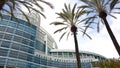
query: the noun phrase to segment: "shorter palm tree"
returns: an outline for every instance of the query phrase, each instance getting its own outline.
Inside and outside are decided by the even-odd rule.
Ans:
[[[46,18],[44,14],[43,15],[44,8],[39,4],[42,3],[43,3],[47,5],[52,8],[53,8],[52,4],[50,4],[50,3],[43,0],[0,0],[0,18],[4,17],[3,16],[3,13],[9,14],[13,17],[16,18],[15,13],[14,14],[15,10],[20,12],[20,14],[21,12],[24,17],[25,15],[25,17],[29,22],[28,16],[27,18],[27,14],[26,14],[24,9],[21,9],[21,7],[23,7],[27,9],[30,14],[32,10],[32,13],[34,11],[41,15],[45,18]]]
[[[70,35],[71,32],[74,37],[75,47],[75,49],[77,62],[78,68],[81,68],[80,55],[78,46],[77,37],[77,31],[80,30],[82,32],[84,32],[84,29],[78,26],[81,22],[82,23],[80,19],[80,17],[86,13],[87,12],[83,9],[76,9],[77,4],[74,4],[74,7],[71,9],[70,3],[67,7],[66,3],[64,6],[66,8],[61,10],[63,11],[59,13],[55,13],[60,17],[57,17],[63,20],[61,23],[61,21],[57,21],[50,23],[53,24],[57,26],[60,25],[58,26],[63,26],[63,27],[55,31],[54,33],[60,32],[65,30],[66,31],[62,33],[64,34],[61,35],[59,42],[65,34],[66,36],[67,34],[67,38],[68,40],[68,36]],[[84,33],[86,35],[90,38],[91,38],[88,34]]]

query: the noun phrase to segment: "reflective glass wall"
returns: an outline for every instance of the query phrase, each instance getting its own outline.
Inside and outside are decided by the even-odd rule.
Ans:
[[[45,42],[43,42],[39,40],[36,38],[37,32],[37,27],[23,20],[19,19],[12,18],[8,16],[5,15],[3,18],[5,19],[0,20],[0,68],[77,68],[76,66],[76,62],[70,62],[58,61],[57,59],[53,60],[52,58],[54,57],[48,58],[45,54],[46,45]],[[82,63],[82,66],[85,68],[90,68],[91,66],[91,64],[89,63]],[[48,46],[48,51],[46,52],[49,52],[51,50]],[[36,52],[40,54],[38,55],[36,55]],[[87,64],[89,66],[84,66]]]

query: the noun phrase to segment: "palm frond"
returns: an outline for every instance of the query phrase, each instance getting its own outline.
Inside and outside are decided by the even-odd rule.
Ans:
[[[61,31],[68,28],[69,27],[62,27],[64,28],[57,29],[54,33],[54,34],[58,32],[62,32]]]
[[[50,3],[43,0],[37,0],[38,1],[44,3],[50,7],[53,8],[55,7]],[[33,0],[35,1],[37,1],[35,0]]]
[[[44,11],[44,8],[39,4],[37,4],[39,3],[35,1],[37,0],[32,0],[35,2],[32,2],[42,10],[40,11]]]
[[[19,10],[22,14],[24,9],[21,9],[21,6],[25,7],[25,8],[27,8],[28,11],[29,11],[29,14],[31,11],[34,11],[36,12],[45,18],[46,18],[45,15],[42,13],[43,12],[44,8],[43,8],[44,7],[39,4],[41,2],[41,3],[44,3],[45,5],[48,5],[50,8],[53,8],[53,5],[50,3],[43,0],[30,0],[28,1],[28,0],[8,0],[3,4],[6,5],[8,8],[7,10],[9,10],[9,12],[6,13],[8,13],[12,16],[14,15],[14,10],[18,11]],[[0,11],[2,11],[3,9],[1,10]],[[3,8],[6,9],[6,8]],[[38,7],[36,8],[36,7]],[[20,8],[18,9],[18,8]],[[24,12],[25,13],[25,11]],[[20,9],[21,9],[21,10]],[[6,12],[6,11],[5,11]],[[22,12],[21,11],[22,11]],[[24,15],[24,14],[23,15]],[[25,18],[26,18],[26,17]]]
[[[86,27],[85,25],[84,34],[85,34],[87,30],[90,26],[92,23],[88,23]]]
[[[118,0],[113,0],[110,5],[110,9],[112,10],[115,6],[117,4]]]
[[[110,16],[116,19],[117,19],[117,17],[111,14],[109,14]]]
[[[19,8],[17,9],[21,12],[23,12],[22,13],[25,17],[30,24],[30,21],[28,17],[25,13],[24,11],[23,11]]]
[[[68,40],[70,34],[70,30],[67,34],[67,38],[66,39]]]
[[[101,4],[104,5],[105,1],[106,0],[101,0]],[[103,7],[103,6],[102,5],[102,7]]]
[[[9,10],[11,17],[12,15],[11,20],[13,16],[14,17],[15,17],[14,14],[12,6],[10,4],[6,4],[9,6],[10,10],[10,12]]]
[[[36,9],[30,6],[27,6],[31,9],[33,10],[31,11],[34,11],[38,13],[44,17],[45,19],[46,17],[43,13]]]
[[[90,3],[89,2],[88,0],[79,0],[85,3],[86,4]]]
[[[100,32],[100,21],[98,21],[97,26],[97,32]]]
[[[74,17],[75,13],[74,14],[75,10],[77,4],[75,4],[72,10],[72,16],[71,14],[72,18],[72,22],[73,21],[75,16]]]
[[[83,31],[80,31],[83,33],[83,37],[85,34],[89,39],[93,39],[90,37],[90,35]]]
[[[63,20],[68,23],[68,20],[67,20],[69,16],[67,16],[66,14],[62,14],[66,12],[64,12],[62,13],[56,13],[59,17],[58,18]]]
[[[2,10],[7,13],[10,14],[10,11],[7,10],[3,8]]]
[[[66,4],[64,4],[65,9],[68,13],[69,10]]]
[[[15,9],[15,6],[16,4],[14,0],[10,0],[12,4],[12,8]]]
[[[120,10],[120,7],[116,7],[112,9],[116,9]]]
[[[112,13],[119,14],[120,14],[120,12],[114,12]]]
[[[80,30],[83,34],[83,36],[86,35],[91,39],[93,39],[86,33],[85,29],[79,27]],[[89,27],[87,28],[91,28],[93,27]],[[85,25],[84,27],[86,27]]]
[[[55,25],[67,25],[63,22],[56,21],[49,24],[52,25],[52,24]]]
[[[67,32],[64,32],[61,36],[59,40],[60,41]]]
[[[100,2],[100,0],[92,0],[94,1],[93,4],[97,6],[95,7],[101,8],[102,6]]]
[[[22,3],[24,7],[24,4],[28,6],[32,6],[33,8],[33,5],[29,2],[18,0],[16,1],[16,5],[19,5],[19,2],[22,6]]]
[[[29,7],[29,6],[33,6],[32,5],[26,2],[18,1],[25,6],[29,12],[30,14],[31,11]]]
[[[82,5],[82,6],[77,7],[79,8],[90,8],[90,6],[86,5]]]
[[[110,5],[111,0],[106,0],[108,1],[105,0],[104,3],[103,7],[106,7],[109,3]]]

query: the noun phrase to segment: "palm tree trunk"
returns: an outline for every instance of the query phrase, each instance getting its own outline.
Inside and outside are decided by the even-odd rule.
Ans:
[[[112,40],[115,47],[120,57],[120,47],[112,31],[109,25],[107,19],[106,21],[106,17],[101,18],[103,19],[107,30],[111,38],[111,40]]]
[[[0,11],[2,9],[6,1],[7,0],[0,0]]]
[[[74,33],[74,37],[75,47],[76,54],[77,64],[78,68],[81,68],[81,65],[80,56],[78,44],[76,34],[76,32],[72,32]]]

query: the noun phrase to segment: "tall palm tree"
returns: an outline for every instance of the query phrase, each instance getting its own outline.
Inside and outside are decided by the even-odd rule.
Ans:
[[[86,23],[88,27],[93,23],[97,23],[98,33],[99,31],[99,26],[100,20],[101,18],[101,22],[105,24],[107,30],[111,38],[111,40],[112,40],[115,47],[120,57],[120,47],[111,29],[109,25],[106,17],[109,16],[114,17],[112,18],[117,18],[112,14],[114,13],[118,13],[119,15],[120,11],[119,13],[119,7],[116,5],[120,3],[118,0],[79,0],[82,1],[84,3],[86,3],[78,8],[86,8],[88,12],[88,13],[89,16],[83,20],[87,22]],[[86,32],[87,28],[87,26],[85,30]]]
[[[50,4],[50,3],[43,0],[0,0],[0,18],[1,18],[4,16],[1,14],[5,13],[9,14],[13,17],[16,17],[14,13],[15,10],[21,12],[25,17],[28,21],[29,21],[29,20],[26,13],[25,13],[24,9],[21,9],[21,7],[23,7],[28,10],[29,14],[30,13],[34,11],[41,15],[45,18],[46,18],[44,14],[43,13],[44,9],[42,5],[39,4],[42,3],[47,5],[51,8],[53,8],[52,4]]]
[[[61,23],[61,21],[57,21],[50,23],[56,25],[56,26],[60,25],[58,26],[63,26],[63,27],[59,29],[54,32],[55,33],[63,31],[66,31],[62,33],[64,34],[61,35],[59,42],[65,34],[66,36],[67,34],[67,38],[68,40],[68,36],[70,35],[71,32],[74,37],[75,47],[75,49],[77,62],[78,68],[81,68],[80,55],[78,45],[77,38],[77,34],[78,28],[79,28],[81,28],[79,30],[82,32],[84,32],[84,29],[80,27],[79,27],[78,26],[78,24],[82,23],[81,22],[80,17],[86,13],[87,12],[83,9],[76,9],[77,4],[74,4],[73,8],[71,9],[70,3],[67,7],[66,3],[64,6],[66,8],[61,10],[63,11],[59,13],[55,13],[60,17],[57,17],[63,20]],[[84,33],[86,35],[90,38],[90,36],[88,34]]]

